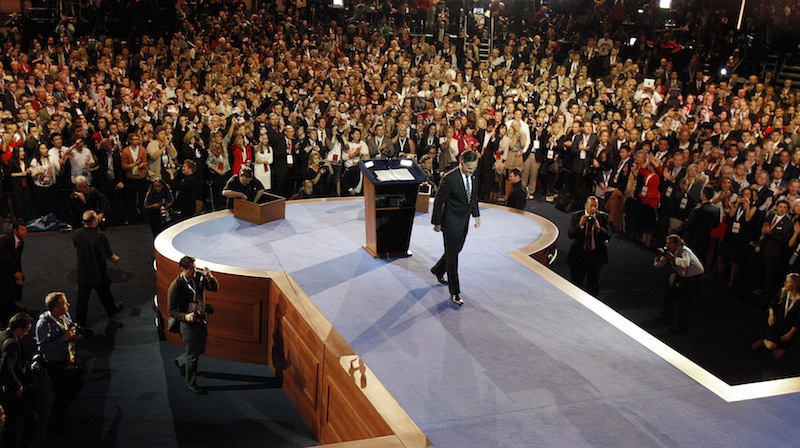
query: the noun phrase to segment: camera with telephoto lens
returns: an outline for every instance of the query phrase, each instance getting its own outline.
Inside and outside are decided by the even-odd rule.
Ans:
[[[667,247],[660,247],[656,249],[658,256],[665,256],[668,251]]]
[[[68,329],[75,329],[76,336],[87,338],[94,336],[94,331],[93,327],[86,327],[79,325],[76,323],[72,323]]]

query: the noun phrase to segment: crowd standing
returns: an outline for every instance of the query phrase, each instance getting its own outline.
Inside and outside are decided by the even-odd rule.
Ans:
[[[484,10],[459,16],[460,3],[392,0],[356,1],[344,12],[315,1],[272,2],[251,12],[240,1],[178,2],[175,30],[154,33],[143,30],[125,40],[90,35],[63,19],[52,35],[30,35],[23,23],[11,23],[0,56],[0,151],[4,193],[0,210],[13,224],[52,213],[61,221],[92,230],[136,221],[149,222],[155,234],[174,221],[225,207],[226,200],[265,190],[289,198],[358,195],[362,187],[357,164],[360,159],[406,157],[419,161],[435,194],[441,175],[458,165],[459,155],[470,150],[479,154],[475,191],[481,201],[506,202],[518,208],[537,196],[571,211],[581,207],[603,213],[603,233],[588,232],[580,212],[575,219],[590,252],[606,244],[593,238],[611,232],[628,235],[648,248],[689,246],[709,277],[730,287],[748,285],[773,297],[800,254],[800,99],[790,80],[778,84],[772,72],[746,64],[748,48],[777,48],[784,55],[796,50],[796,31],[778,23],[797,23],[799,8],[791,2],[766,2],[749,13],[742,32],[728,12],[705,9],[699,0],[674,0],[671,11],[660,10],[653,0],[637,11],[629,2],[576,0],[555,11],[538,2],[476,2]],[[62,316],[69,316],[65,294],[51,297],[35,331],[42,342],[59,331],[75,335]],[[21,287],[20,246],[10,247],[6,283]],[[117,256],[105,245],[93,253],[101,265]],[[596,293],[601,259],[590,267],[590,288]],[[78,321],[85,324],[87,287],[79,296]],[[481,43],[494,30],[490,56],[481,55]],[[108,291],[103,300],[109,316],[119,311]],[[72,344],[66,344],[51,354],[63,363]],[[72,387],[60,398],[64,409],[72,398]],[[467,29],[465,42],[452,37]],[[106,280],[90,285],[104,289]]]

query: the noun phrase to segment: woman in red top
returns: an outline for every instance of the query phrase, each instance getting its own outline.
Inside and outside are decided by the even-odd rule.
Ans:
[[[651,246],[652,233],[655,227],[658,207],[660,200],[660,193],[659,188],[660,178],[658,174],[657,163],[654,156],[640,149],[635,156],[635,164],[634,168],[637,173],[637,184],[634,198],[635,197],[640,204],[640,213],[638,223],[642,232],[641,242],[644,246],[649,247]]]
[[[237,175],[240,171],[242,166],[248,166],[252,164],[253,160],[253,154],[251,145],[245,143],[243,135],[237,133],[234,138],[231,148],[232,160],[232,174]]]

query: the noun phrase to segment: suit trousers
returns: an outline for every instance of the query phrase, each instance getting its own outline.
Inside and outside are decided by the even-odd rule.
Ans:
[[[197,379],[197,372],[199,356],[205,352],[208,332],[206,323],[195,323],[181,322],[180,327],[180,333],[185,345],[186,352],[177,358],[179,367],[185,369],[185,381],[187,386],[195,387]]]
[[[464,245],[466,238],[466,229],[462,235],[451,236],[451,232],[443,229],[444,243],[444,253],[432,269],[433,274],[440,276],[447,272],[449,292],[454,295],[460,294],[460,285],[458,273],[458,256]]]
[[[570,264],[571,278],[572,283],[581,288],[596,298],[599,292],[599,285],[600,271],[603,264],[597,251],[591,252],[584,252]],[[586,280],[586,287],[583,286]]]
[[[539,170],[541,166],[541,163],[537,162],[533,153],[525,160],[522,171],[522,180],[523,185],[527,185],[529,194],[534,196],[537,186]]]
[[[76,322],[82,326],[87,326],[88,308],[88,304],[92,289],[95,289],[106,312],[109,317],[115,314],[116,310],[115,305],[115,301],[110,289],[110,282],[107,278],[100,285],[83,284],[79,284],[76,318]]]
[[[676,302],[678,307],[678,318],[677,327],[684,329],[688,328],[691,303],[698,291],[700,286],[698,276],[690,278],[682,277],[677,276],[675,284],[669,287],[666,293],[664,304],[664,312],[663,317],[666,322],[671,322],[673,317],[673,309]]]

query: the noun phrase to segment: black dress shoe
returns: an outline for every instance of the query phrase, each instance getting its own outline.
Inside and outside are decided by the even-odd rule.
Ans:
[[[196,385],[187,385],[187,388],[192,392],[198,395],[202,395],[207,394],[206,390]]]
[[[459,306],[462,306],[464,303],[460,298],[458,294],[451,294],[450,297],[451,302]]]
[[[112,313],[107,317],[112,318],[122,311],[124,307],[124,303],[122,302],[118,302],[115,306],[113,313]]]
[[[435,270],[431,269],[431,273],[435,275],[437,279],[437,280],[440,284],[447,285],[448,283],[449,282],[445,279],[443,274],[439,274],[433,271]]]
[[[175,364],[179,369],[181,376],[185,378],[185,366],[182,366],[179,362],[178,358],[175,358],[174,361]]]

